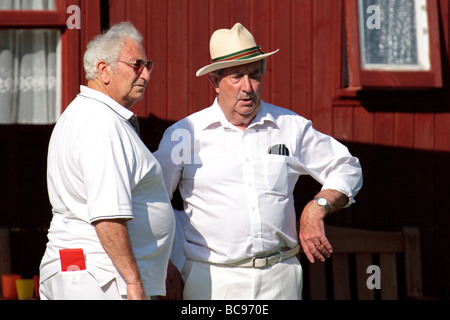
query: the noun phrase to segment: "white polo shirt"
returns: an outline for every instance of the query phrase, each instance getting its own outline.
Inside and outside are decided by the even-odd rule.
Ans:
[[[173,240],[175,225],[173,212],[162,177],[161,170],[158,162],[144,144],[128,121],[133,113],[102,93],[81,85],[81,92],[62,114],[55,127],[50,140],[48,155],[48,189],[53,215],[48,235],[48,243],[40,268],[42,281],[61,270],[59,256],[59,249],[72,248],[80,248],[84,250],[87,270],[102,286],[114,278],[118,279],[120,294],[126,294],[126,285],[101,245],[92,222],[104,219],[129,219],[127,224],[132,246],[141,274],[147,295],[164,295],[167,266]]]
[[[315,130],[311,122],[289,110],[262,102],[256,117],[244,132],[227,121],[216,99],[212,106],[182,119],[166,130],[158,150],[154,154],[161,164],[166,185],[171,195],[178,186],[185,205],[186,221],[183,243],[184,253],[188,259],[218,263],[233,263],[256,255],[271,253],[284,248],[292,248],[298,244],[293,191],[300,175],[310,175],[327,189],[337,190],[348,196],[350,206],[362,185],[362,175],[359,160],[351,155],[346,147],[331,137]],[[269,146],[284,145],[289,151],[289,155],[269,154]],[[174,255],[178,267],[182,263]]]

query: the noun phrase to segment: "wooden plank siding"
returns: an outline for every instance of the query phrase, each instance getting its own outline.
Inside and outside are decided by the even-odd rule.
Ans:
[[[129,19],[143,33],[148,58],[156,62],[145,98],[133,107],[140,119],[142,138],[151,151],[155,151],[165,129],[172,123],[211,104],[215,94],[206,77],[196,78],[195,71],[210,63],[209,39],[213,31],[219,28],[230,28],[237,22],[243,23],[253,34],[257,42],[265,52],[281,49],[267,60],[267,71],[263,81],[263,100],[290,109],[311,120],[317,129],[342,141],[361,162],[364,175],[364,184],[354,206],[326,219],[329,224],[378,230],[397,231],[403,226],[420,227],[424,289],[426,296],[450,297],[450,255],[442,254],[450,244],[450,205],[448,200],[450,173],[449,167],[450,159],[450,22],[449,0],[438,0],[443,83],[443,89],[405,91],[389,90],[350,92],[343,90],[344,56],[344,0],[79,0],[68,0],[67,3],[80,5],[82,12],[82,29],[63,32],[63,72],[73,75],[63,83],[63,109],[67,106],[78,92],[80,83],[85,83],[82,67],[82,55],[89,40],[100,31],[102,24],[112,25]],[[9,156],[0,157],[0,164],[9,171],[0,173],[1,180],[15,186],[1,185],[0,192],[12,200],[5,205],[9,213],[0,215],[0,225],[16,227],[33,225],[37,228],[47,228],[51,215],[46,195],[45,166],[46,148],[50,131],[48,126],[30,128],[25,126],[0,126],[0,144]],[[302,178],[295,194],[298,211],[320,186],[307,178]],[[31,196],[25,209],[23,203],[23,194],[40,190]],[[39,159],[35,171],[28,168],[30,159]],[[19,265],[13,256],[12,267]],[[29,264],[27,268],[37,268],[36,264]],[[11,239],[12,246],[16,240],[14,234]]]
[[[242,22],[253,34],[258,43],[267,52],[280,48],[280,53],[270,58],[264,84],[263,99],[273,102],[308,116],[312,114],[311,101],[312,75],[310,66],[312,62],[311,51],[307,43],[311,42],[311,20],[299,19],[298,11],[312,13],[314,2],[283,0],[276,3],[270,0],[234,1],[217,1],[199,0],[193,1],[180,0],[176,1],[138,1],[134,2],[112,1],[110,5],[110,25],[130,19],[143,34],[148,57],[155,61],[155,66],[149,86],[147,96],[132,108],[142,119],[153,115],[165,120],[176,121],[211,104],[214,97],[214,93],[206,77],[197,78],[194,73],[203,66],[210,63],[209,50],[209,39],[213,31],[219,28],[229,28],[236,22]],[[293,82],[295,91],[287,84]],[[292,65],[286,63],[287,59],[293,61]],[[146,19],[136,18],[141,16],[150,17]],[[322,89],[317,94],[323,96]]]

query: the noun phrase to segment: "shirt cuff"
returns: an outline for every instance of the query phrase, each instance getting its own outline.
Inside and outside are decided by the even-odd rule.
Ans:
[[[343,206],[343,208],[347,208],[351,206],[352,204],[356,202],[354,198],[356,194],[349,185],[343,184],[342,182],[334,181],[326,181],[323,185],[321,190],[334,190],[340,192],[345,195],[347,196],[348,200],[347,204]]]
[[[103,220],[107,220],[122,219],[129,220],[134,219],[134,216],[129,214],[123,215],[98,215],[94,217],[93,216],[90,220],[91,225],[94,222]]]

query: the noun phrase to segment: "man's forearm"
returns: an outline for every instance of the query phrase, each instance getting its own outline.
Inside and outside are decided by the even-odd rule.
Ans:
[[[99,239],[104,249],[120,273],[127,283],[132,282],[136,282],[141,280],[140,275],[135,258],[134,257],[131,246],[126,225],[126,221],[122,219],[118,219],[116,220],[102,220],[94,224]]]
[[[321,191],[315,196],[318,197],[322,197],[326,199],[327,199],[330,209],[329,213],[335,212],[340,210],[342,208],[348,203],[348,197],[342,193],[338,191],[329,189],[326,189]]]

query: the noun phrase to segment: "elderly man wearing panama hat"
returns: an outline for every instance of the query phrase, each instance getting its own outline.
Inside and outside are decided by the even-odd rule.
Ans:
[[[261,101],[262,83],[267,58],[277,52],[264,53],[250,32],[238,22],[230,29],[221,29],[214,32],[210,41],[211,63],[197,71],[197,76],[206,75],[218,94],[212,105],[177,122],[166,130],[155,156],[161,164],[166,185],[171,196],[178,187],[184,203],[184,212],[178,218],[183,224],[176,236],[175,247],[183,250],[172,250],[172,260],[180,270],[184,283],[183,299],[300,299],[302,287],[302,268],[296,256],[299,251],[299,241],[310,262],[323,261],[332,254],[332,247],[327,239],[324,229],[324,216],[351,204],[362,185],[362,175],[359,160],[351,155],[346,147],[331,137],[316,131],[310,121],[289,110]],[[300,218],[300,231],[297,233],[293,194],[296,182],[301,175],[310,175],[323,185],[322,189],[304,208]]]

